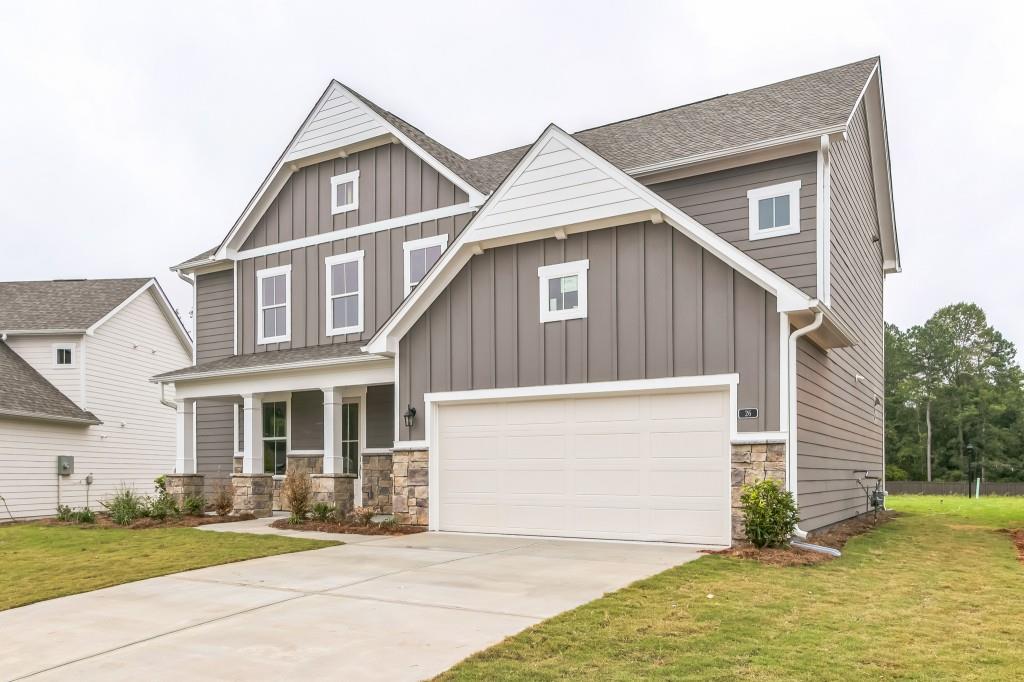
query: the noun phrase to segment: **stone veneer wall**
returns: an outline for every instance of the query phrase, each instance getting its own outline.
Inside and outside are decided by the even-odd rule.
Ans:
[[[745,532],[740,504],[740,499],[742,487],[768,479],[778,481],[781,485],[785,485],[785,465],[786,447],[784,443],[755,443],[733,444],[731,448],[732,472],[731,477],[732,537],[739,540],[745,539]]]
[[[423,449],[413,451],[397,451],[392,453],[393,512],[400,523],[424,526],[428,524],[428,452]]]
[[[201,474],[167,474],[165,477],[165,489],[168,495],[174,499],[179,508],[181,508],[186,497],[195,496],[203,496],[204,490],[204,476]]]
[[[313,486],[312,504],[322,502],[336,507],[339,517],[342,517],[352,511],[354,499],[354,487],[355,477],[343,474],[313,474],[311,478]]]
[[[272,504],[274,484],[273,477],[269,474],[234,474],[231,479],[234,493],[234,512],[240,514],[251,513],[258,517],[264,517],[272,515]]]
[[[364,454],[362,458],[362,506],[376,509],[383,513],[391,513],[393,509],[392,488],[393,462],[391,453],[384,454]]]

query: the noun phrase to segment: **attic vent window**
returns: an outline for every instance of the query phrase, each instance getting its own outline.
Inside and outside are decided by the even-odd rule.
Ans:
[[[359,170],[332,177],[331,179],[332,215],[334,215],[358,209],[358,194]]]
[[[799,233],[800,229],[800,180],[751,190],[747,192],[749,207],[749,239],[754,240]]]
[[[74,345],[53,345],[54,359],[54,363],[55,367],[74,367]]]
[[[538,271],[540,295],[540,319],[541,323],[561,320],[582,319],[587,317],[587,274],[589,267],[589,260],[578,261],[539,267]]]

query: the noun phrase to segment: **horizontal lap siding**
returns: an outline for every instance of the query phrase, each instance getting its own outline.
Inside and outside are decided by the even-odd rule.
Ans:
[[[237,319],[240,354],[369,340],[404,300],[404,242],[447,233],[450,246],[469,221],[471,214],[462,214],[316,245],[238,261],[239,312]],[[389,144],[303,168],[293,175],[244,243],[243,249],[269,245],[467,202],[467,194],[402,145]],[[363,297],[364,331],[360,334],[328,336],[326,322],[327,287],[325,257],[364,250]],[[257,308],[256,271],[280,265],[291,265],[291,300],[290,341],[271,344],[256,344]],[[330,177],[359,169],[359,204],[357,210],[331,215]]]
[[[82,386],[83,346],[87,337],[80,335],[71,336],[10,336],[6,341],[8,346],[67,397],[82,408],[87,401],[87,396],[82,396]],[[68,367],[55,366],[56,354],[54,349],[54,345],[73,345],[73,366]]]
[[[56,455],[74,455],[76,473],[60,480],[61,503],[84,508],[87,494],[93,510],[123,485],[145,494],[152,493],[154,477],[172,471],[175,453],[175,412],[160,402],[160,387],[148,381],[153,375],[185,366],[191,361],[150,292],[132,302],[87,339],[86,365],[87,407],[104,423],[86,427],[25,420],[0,419],[0,491],[15,517],[53,515],[57,504]],[[93,474],[93,484],[87,488],[83,481],[88,474]]]
[[[214,361],[232,355],[234,348],[233,326],[234,322],[234,269],[197,276],[196,286],[197,315],[196,320],[196,356],[199,363]],[[234,407],[228,404],[206,401],[198,401],[196,409],[196,448],[197,472],[204,475],[208,492],[220,484],[228,484],[233,468]]]
[[[543,385],[739,372],[741,406],[760,408],[758,419],[739,422],[741,431],[779,430],[779,322],[775,299],[667,224],[642,223],[570,235],[566,240],[548,239],[493,249],[472,258],[401,341],[399,356],[401,379],[399,405],[412,404],[422,415],[424,392]],[[588,319],[540,324],[537,267],[587,258],[591,262],[588,274]],[[422,418],[412,430],[401,426],[401,440],[424,438]]]
[[[816,154],[810,153],[651,185],[651,189],[703,225],[810,295],[816,296]],[[800,233],[751,241],[749,237],[749,206],[747,196],[749,190],[800,179]]]
[[[879,476],[883,468],[883,414],[881,404],[875,406],[875,396],[883,396],[883,283],[882,260],[879,244],[871,241],[877,230],[866,123],[862,106],[855,112],[848,139],[832,145],[831,210],[831,307],[836,316],[857,333],[859,343],[852,347],[831,350],[826,353],[802,340],[798,355],[798,491],[803,527],[811,529],[834,523],[866,510],[865,496],[853,472],[862,469]],[[865,378],[863,385],[855,380],[857,374]]]

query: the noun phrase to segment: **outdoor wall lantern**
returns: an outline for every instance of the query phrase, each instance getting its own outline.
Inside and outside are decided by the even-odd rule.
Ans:
[[[405,426],[411,428],[414,426],[416,413],[416,408],[410,405],[407,405],[407,408],[403,415],[404,421]]]

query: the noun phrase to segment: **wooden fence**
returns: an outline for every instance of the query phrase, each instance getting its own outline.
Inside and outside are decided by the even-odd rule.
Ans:
[[[888,493],[893,494],[957,495],[966,495],[968,483],[964,481],[955,482],[939,481],[887,481],[885,487]],[[995,495],[1024,496],[1024,482],[982,482],[980,488],[982,495]],[[971,482],[972,495],[975,488],[975,483]]]

